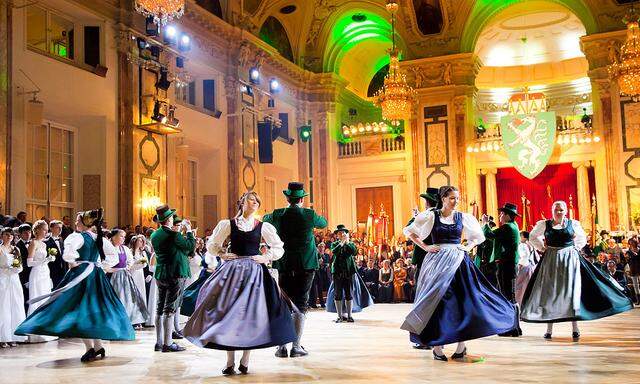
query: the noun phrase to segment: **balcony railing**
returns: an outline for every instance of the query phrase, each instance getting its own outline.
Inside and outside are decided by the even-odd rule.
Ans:
[[[369,136],[346,143],[338,143],[338,158],[349,158],[380,155],[390,153],[405,152],[405,139],[401,136],[395,137]]]

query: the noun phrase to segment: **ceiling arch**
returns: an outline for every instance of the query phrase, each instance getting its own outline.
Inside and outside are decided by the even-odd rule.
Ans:
[[[488,0],[478,0],[474,5],[466,20],[461,39],[460,52],[473,52],[478,39],[481,33],[490,22],[499,14],[506,9],[514,5],[519,4],[525,5],[526,0],[502,0],[499,2]],[[582,0],[545,0],[545,2],[563,6],[572,12],[583,24],[587,34],[589,34],[597,32],[597,23],[590,9],[586,6]],[[539,9],[532,7],[532,12]]]

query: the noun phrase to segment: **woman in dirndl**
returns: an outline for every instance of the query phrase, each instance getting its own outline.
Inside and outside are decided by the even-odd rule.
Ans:
[[[467,352],[465,341],[511,331],[516,325],[516,311],[514,306],[492,286],[469,258],[469,251],[485,240],[480,224],[474,216],[456,210],[460,199],[458,190],[453,186],[440,187],[439,193],[442,203],[442,209],[421,212],[411,224],[404,229],[405,236],[427,252],[418,278],[416,297],[413,308],[405,320],[401,328],[410,332],[410,338],[413,343],[433,347],[434,359],[444,361],[449,360],[443,353],[443,344],[458,343],[455,353],[450,358],[455,359],[463,359]],[[426,245],[422,240],[431,235],[433,245]],[[466,240],[466,245],[462,245],[463,236]]]
[[[553,322],[572,322],[572,341],[579,341],[580,334],[577,322],[584,320],[593,320],[623,312],[634,308],[631,300],[624,295],[622,287],[613,279],[607,276],[578,253],[586,244],[586,234],[577,220],[567,218],[567,204],[563,201],[557,201],[552,206],[552,219],[539,221],[530,233],[530,240],[533,246],[544,253],[528,285],[523,298],[521,314],[521,319],[526,322],[547,323],[547,331],[543,337],[548,340],[552,339]]]
[[[37,302],[45,300],[15,331],[16,336],[32,334],[57,336],[63,338],[81,338],[87,351],[81,358],[81,362],[91,362],[99,356],[104,359],[106,353],[101,340],[134,340],[135,334],[124,307],[114,291],[101,266],[112,266],[118,263],[118,252],[109,241],[103,240],[102,228],[102,209],[78,213],[75,224],[77,232],[72,233],[65,239],[63,258],[71,266],[56,290],[51,293],[32,299]],[[96,232],[90,231],[93,226]]]
[[[238,370],[243,374],[248,373],[248,363],[251,350],[287,344],[296,340],[296,336],[291,311],[295,309],[282,293],[265,264],[271,261],[281,258],[284,252],[283,243],[272,225],[258,220],[254,215],[261,204],[258,194],[252,191],[244,194],[238,204],[240,209],[237,216],[229,220],[222,220],[216,227],[207,244],[208,251],[213,255],[220,255],[225,262],[220,265],[203,285],[198,295],[195,309],[184,329],[184,336],[196,346],[227,351],[227,363],[223,375],[235,375],[235,350],[243,350]],[[263,255],[260,251],[261,238],[269,247]],[[222,246],[230,238],[228,249]]]

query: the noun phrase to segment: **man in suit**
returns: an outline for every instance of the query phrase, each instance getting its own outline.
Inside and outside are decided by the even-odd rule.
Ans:
[[[628,283],[625,274],[622,270],[618,269],[615,260],[610,260],[606,262],[607,268],[607,275],[618,283],[621,287],[626,295],[631,298],[631,294],[628,288]]]
[[[297,339],[292,346],[290,357],[307,356],[307,351],[300,345],[309,299],[309,295],[313,281],[315,272],[318,268],[318,259],[313,230],[325,228],[328,221],[311,209],[303,208],[303,200],[308,194],[304,191],[302,182],[291,182],[283,192],[287,199],[289,206],[285,208],[277,209],[272,213],[264,216],[263,221],[273,225],[284,243],[284,254],[281,259],[274,261],[273,265],[279,272],[279,285],[290,298],[301,312],[294,314],[294,322],[297,334]],[[287,357],[287,348],[284,344],[276,350],[276,357]]]
[[[62,257],[64,250],[64,242],[61,236],[63,224],[61,221],[54,220],[49,223],[50,235],[44,240],[47,250],[47,254],[55,256],[55,260],[48,264],[50,271],[50,275],[55,289],[61,281],[68,270],[68,265]]]
[[[62,217],[63,226],[61,236],[63,240],[69,235],[74,232],[74,230],[70,216],[66,215]]]
[[[515,287],[516,269],[519,259],[520,232],[515,220],[516,216],[521,216],[517,212],[517,205],[510,203],[506,203],[503,207],[499,208],[500,215],[499,217],[500,227],[494,230],[487,230],[488,226],[488,218],[485,214],[482,219],[485,229],[485,238],[494,240],[493,256],[498,266],[498,285],[502,294],[516,306]],[[518,322],[514,329],[498,336],[508,336],[517,337],[523,335]]]
[[[24,302],[25,306],[25,310],[28,310],[28,305],[26,303],[29,298],[29,288],[28,286],[31,267],[29,267],[27,263],[28,251],[28,247],[31,240],[32,230],[31,226],[28,224],[23,224],[18,227],[18,233],[19,239],[16,243],[16,247],[19,249],[21,257],[23,269],[19,274],[20,281],[23,287]]]
[[[167,205],[163,205],[156,208],[156,214],[153,218],[153,221],[160,224],[159,228],[151,234],[151,242],[156,254],[156,264],[155,277],[158,289],[157,311],[155,322],[157,341],[154,347],[154,351],[171,352],[183,351],[186,349],[172,341],[174,319],[182,294],[181,289],[184,285],[184,281],[191,276],[187,255],[193,252],[195,248],[195,237],[189,220],[184,219],[181,225],[186,231],[186,237],[179,231],[173,230],[173,222],[176,212]]]

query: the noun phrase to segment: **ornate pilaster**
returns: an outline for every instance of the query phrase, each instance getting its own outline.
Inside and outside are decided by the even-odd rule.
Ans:
[[[329,158],[328,147],[329,143],[328,120],[328,106],[322,106],[316,114],[312,137],[316,139],[318,148],[317,165],[314,170],[314,208],[322,215],[327,217],[328,213],[328,189],[329,181],[328,166]]]
[[[591,202],[589,186],[588,170],[593,164],[589,161],[584,162],[576,162],[572,164],[576,170],[577,192],[577,197],[579,216],[580,221],[585,224],[586,229],[587,228],[586,223],[591,223],[592,218],[591,215]]]
[[[126,27],[121,23],[118,27],[120,31],[118,45],[118,115],[118,174],[119,180],[118,207],[118,221],[119,225],[134,224],[134,219],[134,125],[133,107],[134,101],[134,64],[130,62],[127,55],[130,43]]]
[[[225,90],[227,105],[227,143],[228,147],[227,154],[228,178],[228,213],[231,218],[236,214],[236,202],[239,196],[239,186],[241,182],[241,178],[239,166],[242,154],[242,128],[241,123],[242,119],[238,91],[239,83],[234,75],[225,77]]]
[[[485,188],[486,188],[485,194],[486,198],[486,213],[495,217],[497,217],[498,211],[497,184],[496,177],[497,173],[497,169],[494,168],[490,169],[482,169],[481,174],[486,176]]]
[[[11,63],[12,23],[11,3],[6,1],[0,1],[0,43],[0,75],[0,107],[0,214],[8,214],[10,209],[9,203],[10,199],[11,183],[10,165],[11,153],[11,96],[12,78]]]
[[[309,185],[309,179],[311,170],[309,168],[309,142],[303,142],[299,139],[297,140],[298,146],[298,167],[299,181],[303,183],[307,186]],[[305,101],[298,101],[296,108],[296,123],[293,134],[297,137],[297,131],[299,127],[307,124],[307,107]]]

